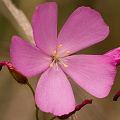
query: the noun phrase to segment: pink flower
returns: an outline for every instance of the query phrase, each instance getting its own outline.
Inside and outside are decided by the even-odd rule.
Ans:
[[[100,98],[102,98],[108,95],[112,86],[116,72],[115,62],[111,57],[104,55],[70,55],[76,52],[99,42],[103,40],[108,36],[109,32],[109,28],[104,22],[100,14],[94,10],[88,7],[80,7],[74,11],[65,24],[57,37],[57,7],[56,3],[52,2],[50,3],[46,3],[42,5],[38,6],[33,16],[32,23],[34,39],[37,47],[36,47],[29,43],[16,36],[13,36],[12,41],[11,47],[10,49],[12,62],[15,68],[19,71],[24,75],[28,77],[36,76],[41,73],[42,74],[38,82],[35,94],[35,101],[38,106],[42,111],[47,112],[60,116],[64,114],[68,114],[75,109],[75,101],[72,89],[70,84],[65,74],[65,73],[74,81],[81,87],[94,96]]]

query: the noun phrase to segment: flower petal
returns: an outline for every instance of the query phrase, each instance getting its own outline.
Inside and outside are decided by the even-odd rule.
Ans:
[[[106,25],[101,16],[98,12],[88,7],[80,7],[74,11],[65,24],[61,30],[58,37],[58,47],[60,44],[64,48],[60,49],[59,54],[64,54],[68,51],[70,51],[71,54],[85,48],[97,43],[103,40],[108,36],[109,32],[109,27]]]
[[[42,50],[42,51],[48,55],[52,55],[53,51],[57,50],[56,49],[57,35],[57,6],[55,2],[50,2],[52,3],[46,3],[42,5],[37,6],[36,10],[33,16],[32,22],[33,32],[35,42],[38,48]]]
[[[75,107],[74,111],[73,111],[68,114],[63,115],[61,116],[57,116],[58,118],[63,120],[64,119],[68,119],[69,118],[74,114],[75,114],[76,111],[78,111],[87,104],[92,104],[92,100],[93,102],[92,98],[91,100],[86,99],[88,100],[84,100],[81,105],[80,103],[79,105]]]
[[[16,36],[13,36],[12,41],[12,43],[10,49],[11,59],[13,64],[16,69],[24,75],[28,77],[31,77],[39,74],[48,68],[51,62],[50,58],[41,52],[38,48]]]
[[[55,64],[54,66],[49,68],[42,74],[40,79],[37,85],[36,91],[35,94],[35,100],[37,105],[40,109],[41,110],[45,112],[49,112],[55,115],[61,116],[61,115],[70,113],[72,111],[75,109],[75,103],[74,96],[72,90],[72,89],[68,80],[66,76],[63,71],[62,71],[60,67],[56,68]]]
[[[120,47],[113,49],[104,54],[105,55],[107,55],[113,58],[116,62],[116,66],[120,65]]]
[[[65,73],[67,73],[78,85],[84,89],[89,93],[96,97],[101,98],[107,96],[109,94],[111,87],[113,84],[116,73],[116,69],[114,60],[111,57],[103,55],[75,55],[67,57],[66,58],[65,64],[69,67],[65,68],[62,64],[61,66]]]

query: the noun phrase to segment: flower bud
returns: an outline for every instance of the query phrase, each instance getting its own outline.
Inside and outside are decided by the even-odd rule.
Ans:
[[[120,96],[120,89],[116,94],[113,99],[113,101],[117,101],[117,100]]]
[[[28,82],[28,81],[27,77],[26,77],[19,72],[19,71],[14,68],[14,67],[10,62],[4,61],[5,62],[0,62],[0,70],[1,72],[2,66],[6,65],[7,66],[9,71],[12,76],[18,83],[23,84],[27,84]]]

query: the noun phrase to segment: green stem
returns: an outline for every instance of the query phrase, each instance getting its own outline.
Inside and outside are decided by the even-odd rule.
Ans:
[[[35,93],[32,87],[29,82],[27,84],[31,90],[33,95],[33,97],[35,97]]]
[[[52,120],[56,118],[56,116],[55,116],[50,119],[51,120]]]
[[[36,120],[39,120],[38,115],[38,111],[39,109],[37,105],[35,103],[35,108]]]
[[[39,120],[38,115],[38,110],[39,110],[37,105],[35,103],[35,110],[36,120]],[[31,90],[34,98],[35,98],[35,93],[30,83],[28,82],[27,84]]]

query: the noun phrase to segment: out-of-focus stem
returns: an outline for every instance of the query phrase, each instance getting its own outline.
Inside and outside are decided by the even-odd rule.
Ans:
[[[51,120],[53,120],[57,117],[55,116],[50,119]]]
[[[19,26],[24,32],[31,44],[35,45],[35,43],[33,37],[33,33],[31,25],[29,21],[23,12],[17,8],[16,7],[12,2],[11,0],[2,0],[2,1],[12,15],[18,24]]]
[[[30,83],[28,82],[27,84],[31,90],[34,98],[35,94],[35,93]]]
[[[35,108],[36,120],[39,120],[38,115],[38,111],[39,109],[37,105],[35,103]],[[27,84],[31,90],[34,98],[35,98],[35,93],[30,83],[28,82]]]
[[[68,120],[78,120],[76,113],[74,114],[67,119]]]
[[[56,116],[53,117],[49,120],[54,120],[56,118],[59,120],[78,120],[76,113],[75,113],[66,119],[60,119]]]

